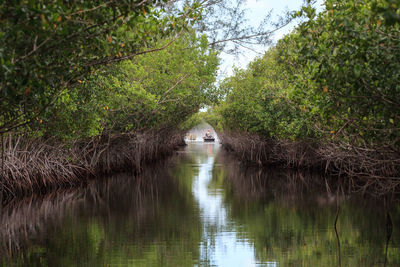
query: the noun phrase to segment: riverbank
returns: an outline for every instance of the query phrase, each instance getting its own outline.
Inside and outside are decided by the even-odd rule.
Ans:
[[[285,141],[279,141],[263,138],[257,135],[246,133],[218,133],[224,148],[230,151],[243,161],[254,163],[264,166],[282,166],[295,169],[309,169],[326,173],[326,174],[338,177],[346,177],[351,180],[352,185],[356,190],[365,192],[367,190],[379,195],[400,191],[400,156],[397,152],[384,147],[376,148],[346,146],[342,144],[332,142],[328,143],[319,143],[308,141],[299,141],[295,142]]]
[[[67,145],[53,140],[32,139],[28,140],[21,137],[14,137],[10,135],[5,138],[2,160],[2,175],[1,184],[3,201],[15,197],[34,193],[42,193],[61,188],[68,188],[83,184],[94,177],[124,170],[129,170],[136,173],[140,172],[145,164],[156,161],[170,154],[180,146],[184,145],[184,134],[181,130],[168,130],[153,132],[106,135],[95,137],[88,140],[76,142]]]

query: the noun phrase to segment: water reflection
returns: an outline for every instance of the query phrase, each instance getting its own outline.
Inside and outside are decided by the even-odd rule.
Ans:
[[[199,156],[194,158],[195,162],[195,168],[199,169],[198,175],[194,176],[192,191],[200,210],[200,214],[203,226],[202,237],[200,245],[200,265],[225,266],[254,266],[258,263],[254,253],[254,247],[247,239],[237,235],[237,226],[234,221],[229,220],[228,214],[224,200],[224,189],[213,186],[213,172],[223,171],[224,166],[220,164],[214,163],[216,155],[220,148],[217,144],[207,144],[189,143],[189,150],[198,152],[193,155],[207,154],[207,158]]]
[[[59,192],[42,200],[39,196],[24,200],[17,207],[14,202],[3,208],[2,224],[10,226],[1,230],[2,266],[132,266],[172,266],[193,265],[193,260],[198,259],[198,245],[201,236],[198,213],[193,211],[193,198],[185,187],[179,188],[172,176],[165,173],[167,166],[157,166],[136,179],[128,174],[111,177],[99,183],[92,183],[86,188],[69,192]],[[182,168],[176,170],[176,174],[193,175]],[[26,234],[26,227],[33,230]]]
[[[261,170],[254,168],[244,168],[236,163],[227,154],[219,154],[219,160],[224,167],[225,174],[214,173],[215,180],[219,176],[227,178],[215,182],[224,188],[225,204],[230,212],[228,216],[236,223],[241,226],[240,230],[254,245],[257,259],[261,262],[274,260],[282,266],[292,265],[297,266],[385,266],[385,261],[389,265],[397,266],[400,261],[398,231],[397,227],[391,236],[396,238],[391,244],[391,253],[385,254],[385,245],[388,234],[387,221],[384,216],[389,213],[397,218],[393,225],[399,225],[399,207],[393,204],[390,208],[388,202],[344,194],[346,185],[315,173],[272,169]]]
[[[308,266],[395,266],[400,264],[400,237],[398,227],[400,220],[400,206],[391,201],[376,200],[345,194],[347,185],[313,173],[302,173],[286,170],[264,169],[245,167],[222,150],[218,144],[189,143],[187,147],[169,160],[151,167],[139,177],[125,173],[90,183],[85,188],[66,190],[43,196],[36,196],[12,202],[0,210],[0,266],[7,266]]]

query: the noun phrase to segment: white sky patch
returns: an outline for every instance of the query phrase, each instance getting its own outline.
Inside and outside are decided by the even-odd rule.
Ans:
[[[246,5],[247,8],[252,9],[270,9],[271,7],[270,3],[269,1],[251,0],[247,0]]]
[[[303,2],[302,0],[282,0],[278,1],[274,0],[247,0],[245,7],[248,9],[248,14],[247,18],[250,25],[257,27],[272,8],[273,12],[273,20],[276,19],[288,9],[292,11],[297,10],[300,8]],[[262,56],[269,47],[261,46],[256,46],[252,48],[257,52],[247,49],[242,48],[242,53],[237,57],[225,53],[221,53],[222,63],[220,67],[220,74],[218,78],[221,79],[230,75],[233,73],[233,67],[244,68],[253,60],[258,56]],[[286,26],[282,29],[274,33],[273,37],[274,43],[285,35],[291,32],[297,24],[298,23],[292,23]],[[318,11],[321,11],[324,0],[317,0],[316,6]]]

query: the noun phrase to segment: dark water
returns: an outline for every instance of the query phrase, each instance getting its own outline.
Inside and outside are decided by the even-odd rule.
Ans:
[[[344,194],[345,188],[331,185],[329,179],[313,174],[304,174],[288,171],[261,170],[241,167],[238,162],[221,151],[218,145],[192,143],[184,150],[162,164],[152,166],[140,177],[123,174],[92,183],[85,188],[61,191],[42,197],[32,197],[10,203],[1,209],[0,252],[0,266],[386,266],[400,266],[400,206],[388,200],[373,200],[369,197],[357,197]]]

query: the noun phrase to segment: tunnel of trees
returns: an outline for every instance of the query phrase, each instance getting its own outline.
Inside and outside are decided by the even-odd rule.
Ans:
[[[146,0],[112,1],[3,1],[0,5],[0,86],[1,190],[7,197],[23,193],[79,184],[94,175],[129,167],[139,171],[144,162],[153,161],[170,152],[182,142],[185,131],[203,119],[213,125],[221,135],[223,144],[246,160],[264,164],[283,164],[293,167],[314,167],[333,173],[365,178],[363,185],[393,189],[398,187],[400,159],[400,84],[400,6],[396,0],[327,0],[323,11],[317,14],[310,0],[299,11],[283,14],[280,20],[252,28],[244,24],[243,0],[232,1],[220,0],[186,1]],[[269,44],[272,33],[296,18],[301,18],[302,22],[290,33],[243,69],[236,69],[233,75],[216,83],[221,51],[233,53],[246,43]],[[199,115],[199,109],[206,106],[209,111]]]

